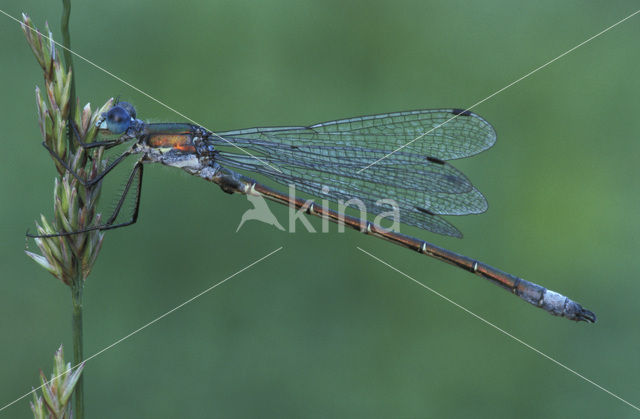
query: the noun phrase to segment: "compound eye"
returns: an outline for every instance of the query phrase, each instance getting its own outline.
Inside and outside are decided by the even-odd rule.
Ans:
[[[117,106],[122,108],[129,114],[131,118],[135,119],[136,117],[136,111],[135,107],[131,104],[127,102],[122,101],[118,103],[117,102]]]
[[[131,123],[131,116],[127,110],[120,106],[115,106],[109,110],[106,116],[107,129],[115,134],[122,134],[130,127]]]

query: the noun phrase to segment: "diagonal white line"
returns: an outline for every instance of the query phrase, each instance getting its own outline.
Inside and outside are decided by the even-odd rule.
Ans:
[[[455,115],[439,125],[422,134],[405,144],[401,146],[363,168],[357,171],[358,174],[385,159],[391,155],[406,147],[453,120],[457,118],[462,113],[467,112],[495,96],[553,63],[563,57],[567,55],[589,42],[605,33],[639,13],[640,13],[640,9],[630,15],[622,19],[561,54],[544,64],[540,66],[502,88],[467,108],[462,112]]]
[[[557,360],[546,354],[501,328],[459,304],[435,290],[431,288],[398,269],[379,258],[359,247],[356,248],[376,260],[431,292],[462,310],[495,329],[531,350],[594,386],[638,411],[640,411],[640,408],[591,380]]]
[[[52,381],[84,364],[85,363],[94,358],[148,327],[193,301],[234,277],[248,269],[284,248],[282,246],[277,249],[269,253],[219,282],[192,297],[175,307],[135,330],[80,362],[61,374],[55,377],[38,387],[23,395],[11,402],[3,406],[0,411],[2,411],[40,389]]]
[[[266,162],[230,141],[226,139],[199,123],[190,118],[156,98],[147,93],[95,63],[61,44],[33,28],[29,27],[29,29],[63,49],[69,52],[83,61],[100,70],[117,80],[176,114],[195,125],[202,127],[210,131],[212,135],[222,140],[246,154],[255,159],[262,164],[267,166],[275,170],[279,173],[283,173],[278,168]],[[25,25],[21,21],[1,9],[0,12],[1,13],[20,24],[21,26]]]

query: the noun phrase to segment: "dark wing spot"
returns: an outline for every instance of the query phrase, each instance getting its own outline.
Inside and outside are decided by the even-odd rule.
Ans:
[[[471,112],[467,110],[455,108],[451,110],[451,113],[455,115],[467,116],[471,116]]]
[[[428,161],[437,164],[444,165],[445,163],[444,161],[434,157],[427,156],[426,159]]]
[[[429,215],[435,216],[436,215],[432,212],[424,208],[418,207],[414,207],[419,211],[425,213]]]

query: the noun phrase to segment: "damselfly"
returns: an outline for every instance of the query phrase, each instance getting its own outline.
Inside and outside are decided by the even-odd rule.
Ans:
[[[445,161],[472,156],[489,148],[495,143],[496,135],[491,125],[477,114],[459,109],[419,110],[349,118],[307,126],[256,128],[216,133],[199,126],[185,123],[146,123],[136,118],[135,107],[121,101],[104,115],[100,127],[118,138],[81,145],[86,148],[100,147],[111,148],[130,141],[132,145],[90,181],[95,184],[130,155],[140,155],[128,178],[124,191],[113,214],[105,223],[82,231],[41,236],[50,237],[123,227],[135,223],[138,215],[144,163],[155,162],[179,168],[216,184],[227,193],[254,194],[381,238],[472,272],[512,292],[524,300],[555,315],[578,321],[596,322],[596,315],[565,296],[480,262],[434,245],[384,228],[363,218],[353,217],[270,188],[232,169],[256,173],[281,184],[294,185],[303,192],[335,202],[356,198],[365,204],[368,212],[377,215],[389,209],[379,202],[389,199],[396,203],[401,222],[440,234],[461,237],[461,233],[441,216],[483,213],[487,208],[486,200],[464,175]],[[136,196],[132,219],[119,223],[115,223],[125,198],[132,188]],[[88,183],[67,167],[63,160],[52,153],[83,185]]]

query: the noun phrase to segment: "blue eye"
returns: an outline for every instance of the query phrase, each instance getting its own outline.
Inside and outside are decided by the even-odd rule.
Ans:
[[[129,114],[131,118],[135,119],[136,117],[136,111],[133,105],[127,102],[122,101],[117,103],[117,106],[125,110]]]
[[[107,112],[106,118],[107,128],[110,131],[115,134],[122,134],[130,127],[131,123],[131,116],[129,112],[124,108],[120,106],[115,106]]]

